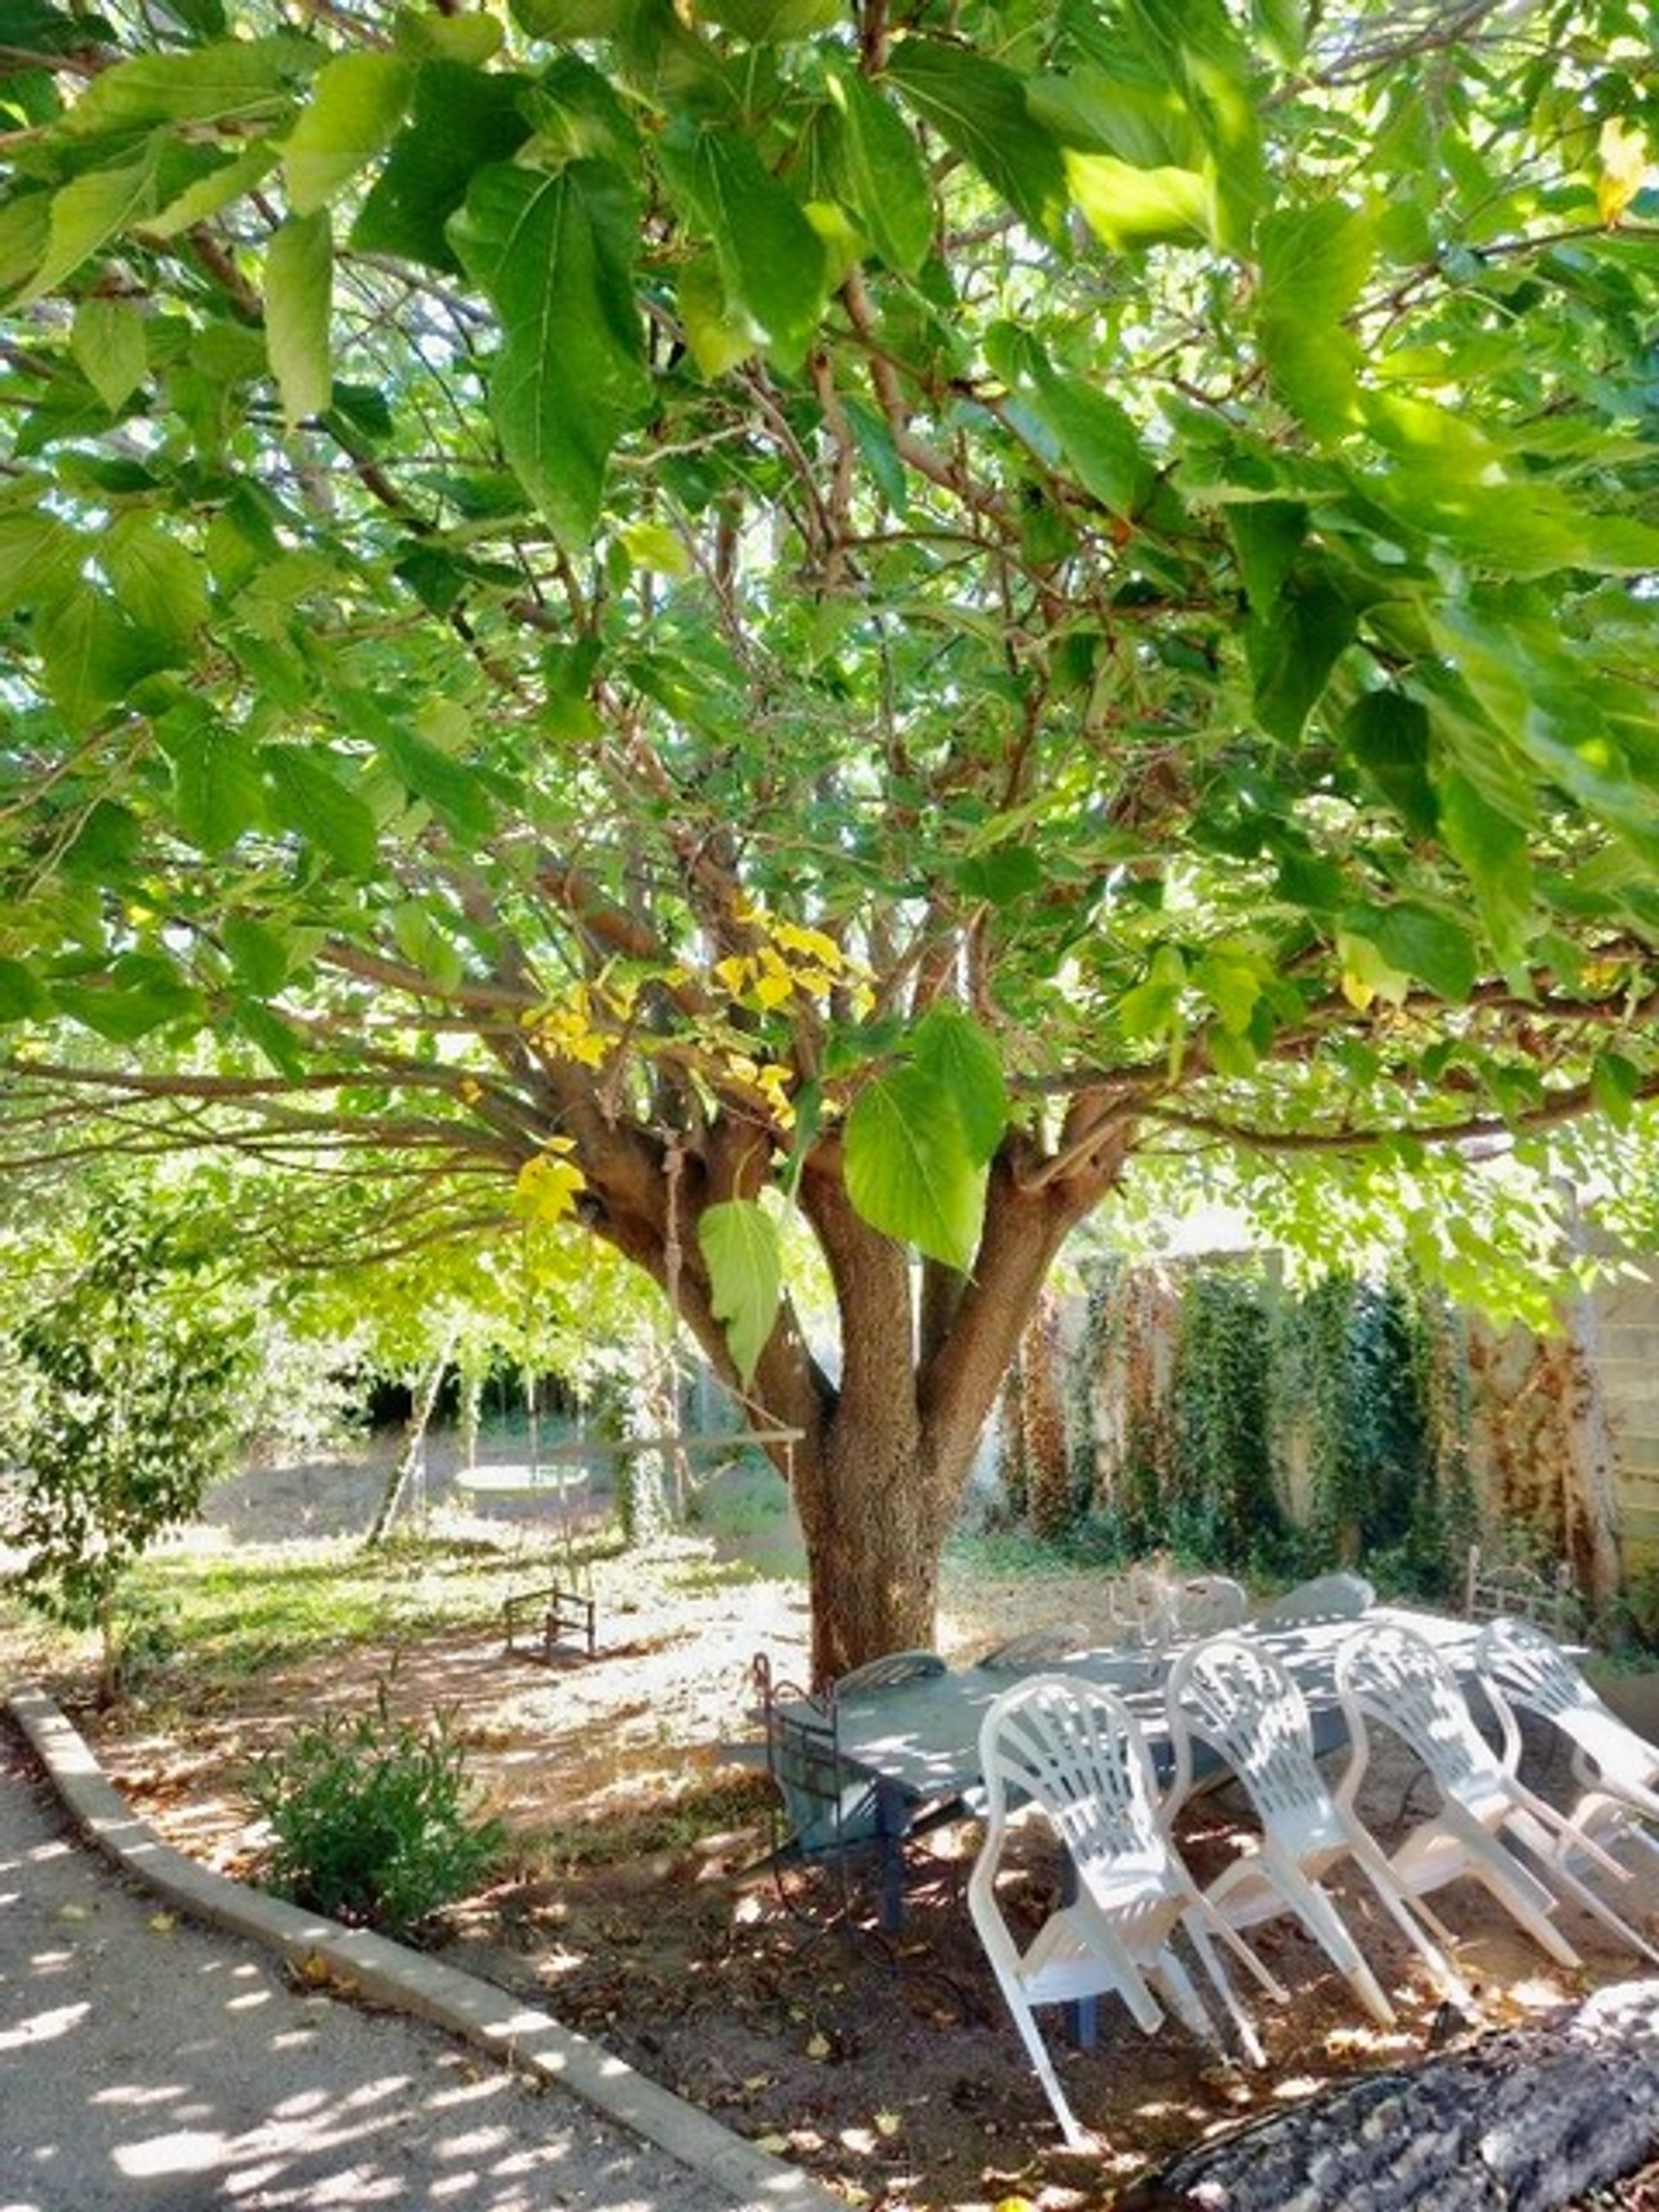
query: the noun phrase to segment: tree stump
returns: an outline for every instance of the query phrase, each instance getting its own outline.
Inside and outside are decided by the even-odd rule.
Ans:
[[[1556,2212],[1636,2171],[1659,2151],[1659,1979],[1644,1979],[1607,1987],[1577,2007],[1538,2025],[1497,2031],[1463,2049],[1345,2083],[1182,2155],[1123,2200],[1122,2212],[1191,2206],[1210,2212]]]

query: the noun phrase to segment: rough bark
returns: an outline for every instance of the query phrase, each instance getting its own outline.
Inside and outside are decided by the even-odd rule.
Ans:
[[[1370,2074],[1185,2154],[1124,2200],[1123,2212],[1198,2204],[1207,2212],[1555,2212],[1638,2168],[1659,2145],[1659,1980],[1648,1979],[1605,1988],[1558,2020],[1486,2036],[1469,2048],[1429,2057],[1414,2068]]]
[[[1044,1291],[1021,1336],[1019,1361],[1023,1382],[1022,1406],[1031,1526],[1039,1538],[1052,1541],[1062,1535],[1071,1521],[1070,1476],[1060,1366],[1058,1307],[1051,1293]]]

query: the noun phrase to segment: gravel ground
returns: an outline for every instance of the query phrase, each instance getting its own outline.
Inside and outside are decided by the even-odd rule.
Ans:
[[[534,2089],[423,2027],[289,1986],[271,1959],[245,1944],[178,1921],[115,1878],[93,1853],[68,1838],[17,1741],[0,1734],[0,2212],[188,2212],[429,2207],[472,2212],[725,2212],[728,2197],[561,2092]]]

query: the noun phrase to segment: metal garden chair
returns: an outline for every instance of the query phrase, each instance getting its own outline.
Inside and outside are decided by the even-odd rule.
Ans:
[[[1414,1898],[1463,1876],[1473,1877],[1560,1964],[1577,1967],[1580,1957],[1549,1917],[1561,1891],[1643,1955],[1659,1962],[1659,1955],[1566,1866],[1559,1847],[1570,1823],[1503,1764],[1482,1736],[1449,1668],[1425,1639],[1404,1627],[1375,1623],[1356,1630],[1337,1653],[1336,1680],[1355,1753],[1336,1795],[1339,1807],[1351,1818],[1370,1755],[1370,1727],[1377,1724],[1392,1731],[1422,1763],[1440,1796],[1440,1808],[1414,1827],[1387,1860],[1396,1880]],[[1580,1834],[1576,1847],[1622,1882],[1629,1872],[1590,1838]],[[1511,1838],[1552,1878],[1554,1889],[1509,1845]]]
[[[1519,1772],[1522,1746],[1517,1711],[1541,1718],[1561,1733],[1571,1745],[1573,1770],[1582,1793],[1568,1816],[1571,1829],[1598,1840],[1632,1837],[1659,1855],[1659,1836],[1648,1823],[1659,1823],[1659,1749],[1613,1713],[1553,1639],[1530,1620],[1500,1618],[1488,1624],[1476,1641],[1475,1660],[1499,1720],[1503,1764],[1512,1772]],[[1571,1837],[1563,1837],[1561,1848],[1572,1851]]]
[[[1393,2024],[1394,2008],[1319,1878],[1346,1858],[1354,1860],[1395,1924],[1416,1949],[1443,1993],[1471,2011],[1473,1998],[1443,1951],[1421,1926],[1369,1832],[1339,1809],[1316,1763],[1312,1722],[1301,1690],[1277,1655],[1240,1636],[1224,1633],[1179,1654],[1172,1668],[1166,1694],[1175,1759],[1174,1779],[1166,1808],[1169,1818],[1194,1786],[1194,1745],[1202,1743],[1217,1754],[1241,1783],[1262,1826],[1259,1840],[1210,1884],[1205,1895],[1231,1926],[1246,1928],[1288,1911],[1313,1935],[1370,2015],[1384,2025]]]
[[[1033,2006],[1116,1993],[1146,2032],[1155,2031],[1165,2017],[1154,1986],[1191,2031],[1206,2044],[1218,2042],[1214,2024],[1170,1938],[1184,1929],[1252,2064],[1262,2063],[1262,2048],[1223,1971],[1210,1939],[1219,1936],[1271,1994],[1284,1996],[1274,1978],[1208,1904],[1168,1840],[1156,1809],[1151,1764],[1139,1728],[1124,1704],[1109,1692],[1071,1676],[1030,1678],[1001,1693],[985,1715],[981,1733],[981,1762],[988,1795],[988,1830],[969,1884],[969,1912],[1022,2040],[1069,2145],[1081,2148],[1087,2139],[1070,2107],[1035,2020]],[[1015,1808],[1027,1801],[1049,1823],[1068,1853],[1076,1887],[1023,1948],[1003,1916],[996,1883]]]

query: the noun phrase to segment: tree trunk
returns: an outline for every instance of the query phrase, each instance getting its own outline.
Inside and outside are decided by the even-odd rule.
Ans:
[[[830,1509],[804,1519],[812,1598],[812,1675],[820,1683],[882,1653],[931,1646],[935,1637],[940,1557],[952,1514],[940,1510],[938,1484],[915,1450],[906,1454],[860,1433],[858,1423],[839,1421],[823,1453],[821,1480]]]

